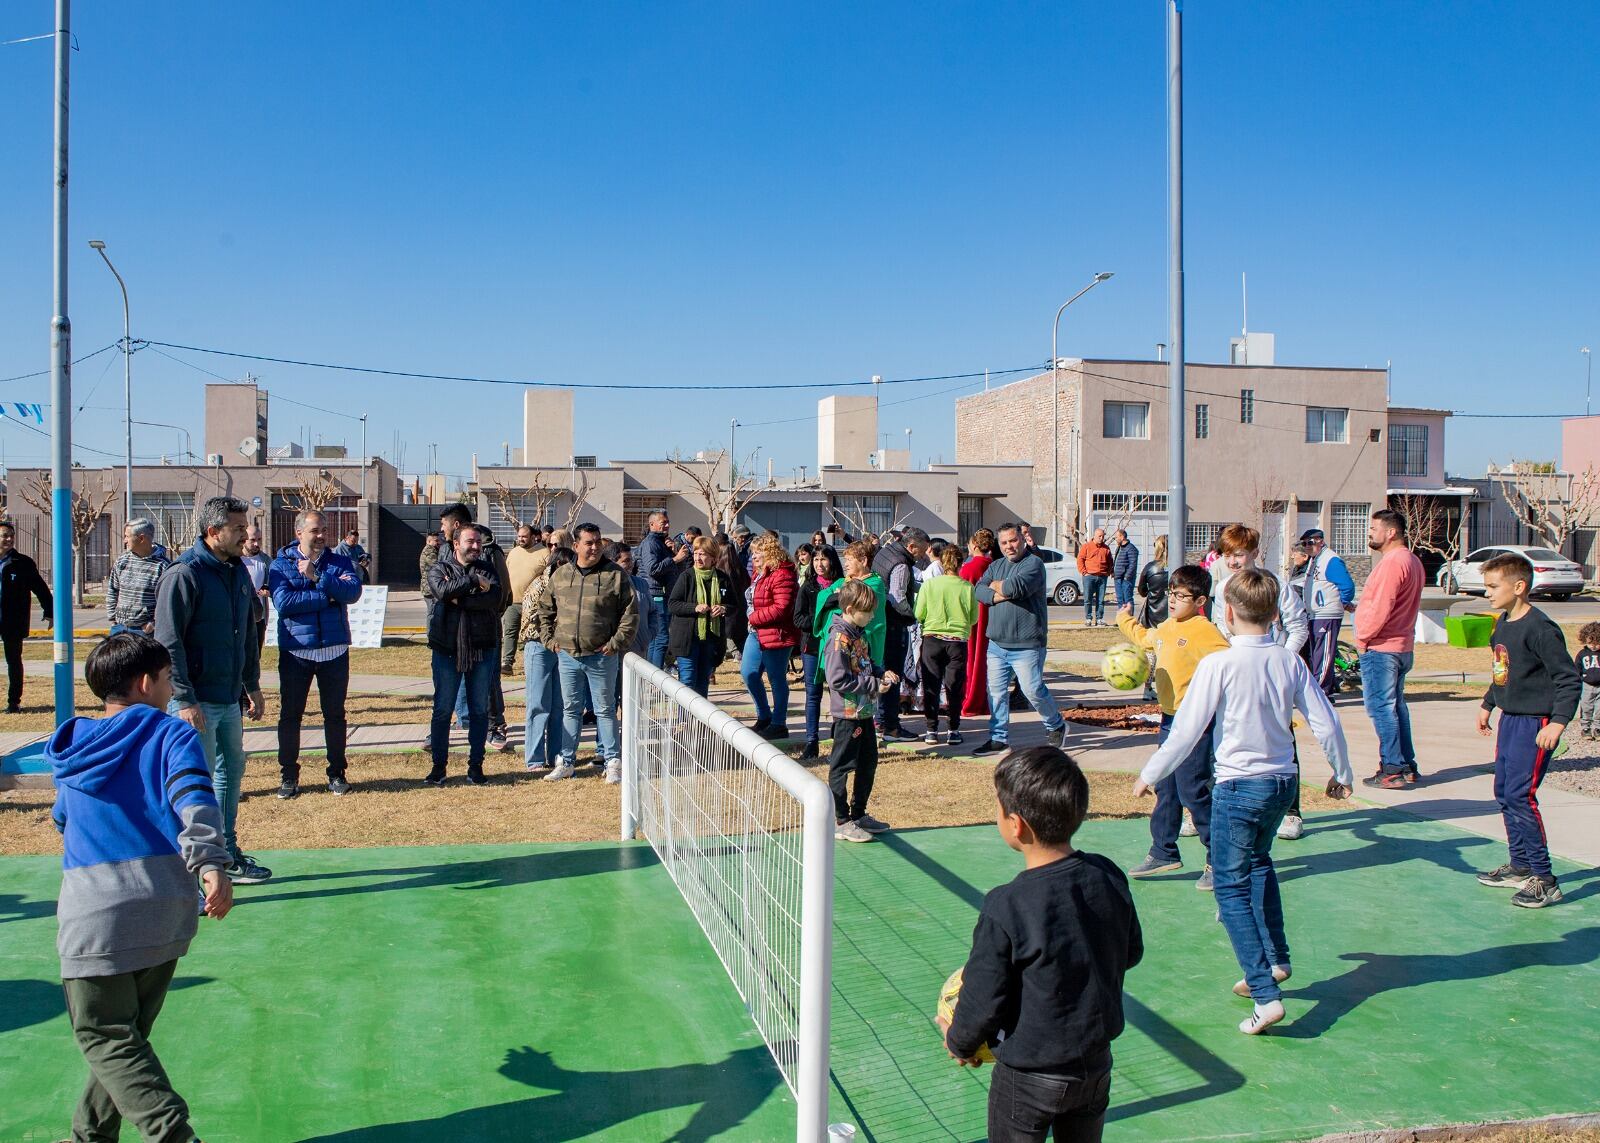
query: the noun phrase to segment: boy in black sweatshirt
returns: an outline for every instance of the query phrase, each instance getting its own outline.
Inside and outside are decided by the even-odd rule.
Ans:
[[[989,892],[982,907],[953,1020],[945,1028],[947,1050],[962,1066],[981,1066],[976,1054],[988,1043],[997,1061],[988,1103],[988,1137],[991,1143],[1042,1143],[1052,1130],[1057,1143],[1100,1141],[1109,1099],[1112,1041],[1123,1031],[1123,974],[1143,958],[1142,934],[1125,874],[1107,858],[1074,850],[1070,841],[1088,812],[1088,784],[1077,764],[1058,748],[1043,746],[1011,753],[996,766],[997,826],[1006,844],[1024,855],[1025,869],[1014,880]]]
[[[1547,764],[1577,708],[1582,687],[1578,669],[1568,654],[1560,626],[1527,602],[1533,579],[1532,565],[1521,555],[1506,553],[1484,562],[1483,573],[1488,604],[1503,612],[1493,629],[1491,683],[1478,716],[1478,732],[1488,737],[1492,711],[1501,710],[1495,757],[1495,791],[1508,836],[1509,862],[1476,878],[1486,886],[1515,888],[1512,905],[1538,909],[1563,899],[1552,870],[1537,794]]]
[[[1588,622],[1581,627],[1579,633],[1580,648],[1575,657],[1575,665],[1580,675],[1582,686],[1580,709],[1581,733],[1586,738],[1600,737],[1600,623]]]

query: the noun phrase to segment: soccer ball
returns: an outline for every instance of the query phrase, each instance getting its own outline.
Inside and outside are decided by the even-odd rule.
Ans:
[[[1101,673],[1105,681],[1117,690],[1130,691],[1140,688],[1146,682],[1149,672],[1148,663],[1145,652],[1128,643],[1117,643],[1106,651],[1101,664]]]
[[[941,989],[937,1006],[938,1016],[947,1024],[953,1020],[956,1006],[962,985],[963,969],[957,969],[946,981]],[[988,1063],[996,1062],[989,1045],[982,1045],[975,1056],[978,1060]]]

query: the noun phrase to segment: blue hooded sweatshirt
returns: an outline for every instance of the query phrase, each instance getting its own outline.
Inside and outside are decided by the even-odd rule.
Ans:
[[[197,929],[197,876],[208,869],[225,870],[230,858],[223,844],[221,816],[198,734],[187,724],[152,707],[133,706],[108,719],[73,718],[59,726],[45,748],[58,791],[52,817],[64,840],[63,879],[58,905],[58,949],[63,979],[114,975],[156,966],[184,955]]]

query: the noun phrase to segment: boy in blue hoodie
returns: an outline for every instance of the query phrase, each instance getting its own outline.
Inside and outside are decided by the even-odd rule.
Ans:
[[[73,1117],[73,1143],[117,1140],[124,1117],[151,1143],[193,1143],[188,1107],[174,1090],[148,1039],[177,965],[197,930],[196,876],[203,886],[203,913],[220,920],[233,905],[221,814],[197,731],[163,712],[172,696],[171,659],[163,644],[142,633],[118,633],[90,653],[85,670],[88,686],[105,704],[104,719],[73,718],[58,727],[46,749],[58,791],[52,817],[64,840],[63,879],[58,906],[58,947],[69,1019],[91,1072]]]

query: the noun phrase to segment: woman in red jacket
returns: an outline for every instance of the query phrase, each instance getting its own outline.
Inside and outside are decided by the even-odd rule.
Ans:
[[[977,621],[968,641],[968,665],[964,698],[961,709],[962,715],[975,717],[988,716],[986,658],[988,605],[979,604]],[[988,529],[979,529],[969,540],[969,558],[959,570],[959,576],[975,586],[996,555],[997,547],[994,533]]]
[[[769,534],[752,543],[752,565],[755,578],[751,590],[751,604],[748,616],[749,630],[740,669],[757,711],[756,732],[771,741],[789,738],[787,719],[789,700],[787,672],[790,659],[800,641],[792,613],[798,587],[796,568],[778,538]],[[766,688],[771,687],[770,705]]]

